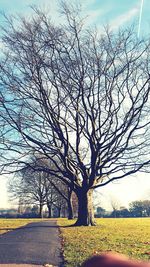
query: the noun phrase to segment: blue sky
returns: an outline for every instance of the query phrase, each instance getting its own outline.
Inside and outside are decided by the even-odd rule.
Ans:
[[[134,22],[137,23],[137,28],[138,26],[140,10],[142,0],[85,0],[81,0],[80,2],[82,6],[84,15],[88,15],[87,20],[88,24],[96,24],[99,28],[104,24],[109,23],[114,29]],[[31,11],[30,6],[32,5],[36,5],[46,10],[49,10],[52,18],[58,22],[60,18],[57,12],[58,8],[57,1],[55,0],[0,0],[0,10],[10,14],[19,13],[25,14],[25,16],[30,15]],[[150,8],[150,0],[144,0],[143,4],[143,8],[141,24],[141,34],[149,32],[150,20],[149,14]],[[71,1],[72,0],[68,0],[67,2]]]
[[[136,29],[138,33],[138,27],[142,0],[81,0],[80,3],[82,4],[83,12],[83,16],[87,16],[86,22],[88,26],[95,24],[100,29],[104,24],[109,23],[112,29],[116,29],[120,27],[126,26],[132,23],[136,23]],[[111,184],[100,190],[103,194],[102,200],[102,204],[105,208],[110,209],[110,199],[113,198],[118,199],[120,205],[127,205],[131,201],[138,199],[150,198],[150,174],[138,174],[133,177],[126,178],[121,181],[114,184]],[[56,0],[0,0],[0,11],[4,12],[7,14],[16,14],[20,13],[26,16],[26,17],[31,15],[30,5],[36,5],[47,11],[48,9],[53,20],[58,23],[62,21],[62,18],[57,14],[58,7]],[[140,37],[150,32],[150,0],[144,0],[143,5],[142,15],[140,29]],[[1,176],[0,181],[0,186],[1,190],[0,199],[0,208],[4,208],[12,205],[8,203],[8,198],[6,188],[6,181],[8,180]],[[0,24],[3,24],[3,18],[0,14]]]

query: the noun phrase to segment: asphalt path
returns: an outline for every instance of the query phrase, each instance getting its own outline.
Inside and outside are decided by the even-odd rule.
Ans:
[[[50,221],[43,221],[34,223],[30,223],[23,227],[19,228],[7,233],[0,236],[0,264],[32,264],[41,265],[50,264],[56,266],[61,266],[62,261],[61,256],[61,247],[58,227],[55,220],[54,221],[48,220]]]

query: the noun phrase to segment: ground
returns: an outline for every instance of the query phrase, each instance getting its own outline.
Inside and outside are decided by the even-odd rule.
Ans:
[[[80,266],[83,261],[88,257],[94,254],[99,253],[106,251],[113,251],[125,254],[134,259],[139,259],[146,260],[150,259],[150,218],[139,218],[117,219],[106,218],[102,219],[96,219],[98,225],[95,227],[66,227],[74,223],[74,221],[69,221],[65,219],[59,219],[57,223],[61,226],[61,233],[63,240],[64,252],[64,256],[66,263],[65,267],[76,267]]]
[[[106,251],[114,251],[125,254],[134,259],[139,259],[146,260],[150,259],[150,218],[140,218],[118,219],[109,219],[96,219],[97,223],[97,227],[69,227],[76,221],[72,220],[62,219],[58,219],[58,224],[62,227],[60,228],[61,234],[61,243],[63,247],[65,263],[65,267],[79,267],[84,260],[90,256],[94,254],[99,253]],[[0,233],[8,232],[13,230],[14,228],[22,226],[32,222],[36,223],[39,222],[39,219],[32,220],[12,219],[0,219]],[[35,233],[38,229],[43,231],[44,229],[42,225],[42,228],[35,227]],[[53,228],[49,228],[45,227],[49,233]],[[47,245],[47,249],[50,250],[51,244]],[[37,244],[38,248],[40,242],[33,242]],[[40,234],[41,238],[44,239],[43,234]],[[27,247],[30,247],[28,243],[28,237],[27,240]],[[47,233],[45,237],[48,237]]]

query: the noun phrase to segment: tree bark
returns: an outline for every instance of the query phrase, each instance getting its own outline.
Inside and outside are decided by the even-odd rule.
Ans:
[[[68,194],[68,199],[67,203],[68,207],[68,219],[73,219],[73,212],[72,199],[72,191],[70,190]]]
[[[78,218],[75,224],[77,226],[92,226],[96,225],[94,221],[94,217],[93,200],[93,190],[91,189],[87,191],[80,190],[77,192],[78,202]]]
[[[40,204],[39,213],[39,218],[43,218],[43,204]]]
[[[48,212],[48,218],[51,218],[52,216],[52,209],[51,205],[47,204]]]
[[[59,207],[57,207],[58,211],[58,218],[60,218],[61,212],[61,208]]]

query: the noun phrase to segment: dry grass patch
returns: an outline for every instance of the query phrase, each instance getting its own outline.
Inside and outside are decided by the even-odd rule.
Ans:
[[[34,222],[41,221],[41,219],[0,219],[0,234],[7,233],[5,232],[11,231],[15,229],[25,225],[29,223]]]
[[[66,262],[66,267],[76,267],[80,266],[83,261],[88,257],[96,253],[100,253],[106,251],[114,251],[125,254],[132,258],[137,259],[141,259],[145,260],[150,259],[150,218],[141,218],[117,219],[106,218],[102,219],[97,219],[97,227],[65,227],[72,225],[75,221],[73,220],[69,221],[66,219],[58,219],[58,223],[61,227],[61,233],[64,251],[64,258]]]

